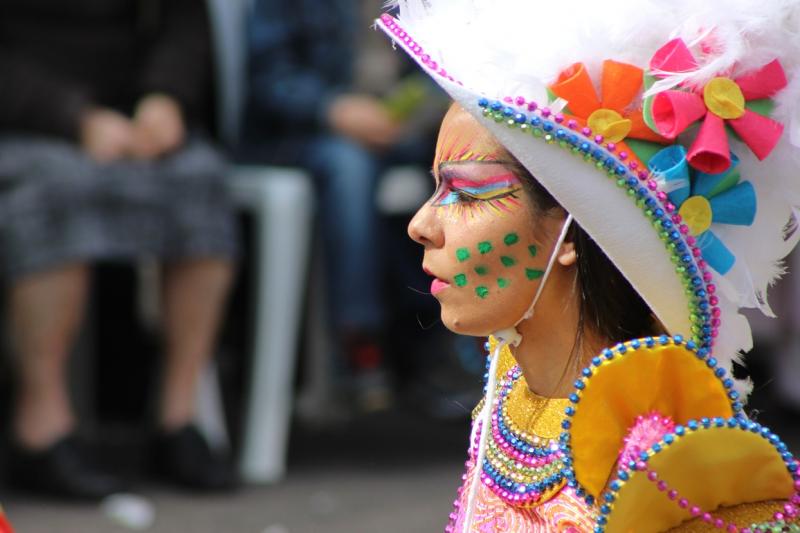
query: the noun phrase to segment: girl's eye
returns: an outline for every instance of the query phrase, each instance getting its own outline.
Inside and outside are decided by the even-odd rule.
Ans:
[[[493,202],[509,197],[514,200],[521,187],[519,180],[513,173],[503,174],[504,175],[492,176],[481,181],[471,180],[455,177],[443,177],[433,197],[432,206],[445,206],[457,204],[474,204],[480,202]]]
[[[450,189],[448,188],[435,194],[433,204],[435,206],[445,206],[460,203],[464,204],[477,202],[481,200],[467,193],[458,189]]]
[[[457,196],[459,202],[464,203],[473,203],[481,200],[463,191],[459,190],[455,190],[454,192]]]

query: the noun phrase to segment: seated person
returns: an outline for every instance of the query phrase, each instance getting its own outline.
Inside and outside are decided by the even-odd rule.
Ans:
[[[226,164],[202,132],[209,124],[211,81],[209,24],[204,0],[84,0],[80,2],[5,0],[0,27],[0,251],[3,276],[7,283],[9,325],[17,379],[8,474],[13,485],[64,497],[96,499],[121,488],[119,480],[95,467],[75,437],[77,425],[66,382],[66,364],[84,315],[92,263],[103,260],[135,260],[142,256],[160,257],[164,265],[163,308],[166,358],[158,406],[158,463],[169,480],[201,490],[231,486],[231,471],[221,457],[212,452],[193,424],[196,381],[212,353],[223,307],[230,287],[237,248],[236,225],[221,182]]]
[[[429,154],[435,123],[430,120],[445,108],[441,93],[425,78],[416,74],[407,77],[406,66],[380,42],[378,34],[370,30],[372,14],[382,5],[379,0],[349,0],[329,2],[285,0],[256,0],[249,22],[250,86],[244,138],[245,157],[270,164],[300,166],[309,170],[317,185],[321,229],[324,239],[331,320],[341,355],[354,376],[357,402],[368,411],[386,405],[389,391],[380,342],[385,324],[385,304],[380,291],[382,267],[378,250],[384,246],[375,205],[375,189],[381,171],[391,164],[424,164]]]

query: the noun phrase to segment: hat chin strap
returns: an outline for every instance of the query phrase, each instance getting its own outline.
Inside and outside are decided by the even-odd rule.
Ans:
[[[490,364],[483,407],[479,415],[480,423],[473,423],[470,439],[470,447],[475,446],[477,435],[480,429],[480,439],[478,445],[478,450],[467,503],[467,511],[464,519],[462,532],[469,533],[474,513],[475,499],[480,482],[482,467],[486,453],[487,438],[491,428],[491,415],[496,394],[497,370],[500,352],[506,345],[519,346],[522,340],[522,336],[516,328],[519,324],[533,316],[535,307],[557,259],[559,251],[565,240],[573,218],[569,213],[564,222],[559,236],[552,251],[540,283],[528,309],[518,321],[511,327],[499,330],[490,334],[497,339],[497,343],[490,355]]]

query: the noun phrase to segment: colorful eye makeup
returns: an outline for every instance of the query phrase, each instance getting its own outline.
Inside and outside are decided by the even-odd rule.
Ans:
[[[453,208],[460,214],[473,216],[481,212],[493,212],[499,214],[510,211],[521,205],[518,196],[522,188],[522,183],[515,174],[508,172],[479,179],[465,179],[449,169],[440,170],[440,182],[431,204],[437,207]]]

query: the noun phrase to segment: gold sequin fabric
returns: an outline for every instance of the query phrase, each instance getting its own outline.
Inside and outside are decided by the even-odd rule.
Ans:
[[[544,492],[536,502],[524,504],[510,503],[485,483],[480,483],[477,490],[475,511],[469,532],[501,531],[535,533],[568,532],[573,533],[593,531],[596,517],[596,509],[590,506],[561,480],[553,488]],[[535,448],[546,451],[557,444],[565,409],[569,404],[568,399],[550,399],[539,396],[530,391],[509,350],[505,347],[500,356],[498,375],[498,392],[502,393],[503,387],[508,387],[505,400],[501,402],[502,394],[498,394],[494,407],[496,418],[503,421],[508,430]],[[463,531],[469,488],[474,478],[486,472],[475,467],[477,444],[473,443],[466,466],[465,484],[459,489],[446,531],[451,532]],[[492,465],[503,468],[508,479],[523,480],[530,479],[536,474],[520,462],[509,460],[507,447],[503,450],[490,436],[487,457]],[[473,419],[477,419],[483,404],[483,400],[473,412]],[[538,474],[553,474],[547,470]]]
[[[728,523],[735,523],[741,528],[748,527],[753,524],[761,524],[772,520],[775,512],[782,511],[785,502],[777,501],[748,503],[719,509],[713,513],[715,518],[720,518]],[[669,533],[704,533],[719,532],[720,530],[713,525],[705,522],[699,517],[686,522],[675,528],[671,529]]]

